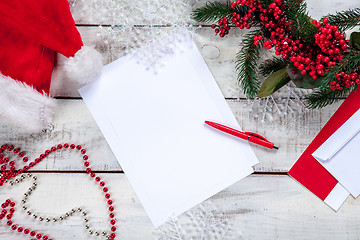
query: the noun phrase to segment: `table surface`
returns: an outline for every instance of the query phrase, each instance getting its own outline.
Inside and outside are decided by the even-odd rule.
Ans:
[[[213,205],[227,217],[235,230],[241,232],[245,239],[359,239],[360,229],[356,224],[360,219],[360,202],[350,196],[337,214],[318,198],[287,175],[288,171],[318,132],[336,110],[342,101],[317,111],[306,111],[300,107],[293,113],[278,117],[272,121],[261,121],[254,117],[254,112],[261,110],[251,107],[238,89],[234,69],[234,59],[243,31],[237,31],[223,39],[215,36],[212,29],[207,25],[203,25],[196,33],[194,38],[197,45],[242,128],[267,136],[281,148],[276,152],[256,146],[252,146],[260,162],[255,167],[255,173],[221,192],[210,199]],[[105,179],[111,190],[115,205],[116,223],[118,239],[152,239],[154,229],[121,168],[110,149],[94,120],[76,91],[79,87],[63,77],[61,60],[53,76],[51,94],[57,98],[57,104],[53,130],[45,132],[29,134],[0,121],[0,142],[21,147],[32,159],[56,143],[80,143],[87,149],[92,169]],[[38,188],[29,201],[32,208],[46,216],[65,212],[75,206],[83,206],[89,213],[91,225],[108,230],[108,220],[105,202],[97,186],[90,181],[84,170],[80,155],[65,151],[51,156],[32,169],[38,178]],[[60,223],[35,222],[20,211],[13,217],[28,227],[47,233],[55,239],[90,239],[79,217],[75,217]],[[99,30],[98,25],[107,23],[89,17],[83,5],[90,4],[90,0],[78,1],[72,10],[76,23],[85,43],[89,45],[98,46],[101,40],[95,36]],[[326,13],[341,10],[360,5],[360,0],[348,2],[339,0],[325,1],[309,1],[310,13],[317,18]],[[10,197],[19,203],[23,192],[30,186],[30,182],[26,182],[12,188],[5,186],[0,193],[0,201]],[[20,239],[24,236],[10,230],[3,220],[0,224],[0,239]],[[114,60],[110,52],[102,49],[104,60],[108,63]],[[197,6],[203,5],[205,0],[195,2]]]

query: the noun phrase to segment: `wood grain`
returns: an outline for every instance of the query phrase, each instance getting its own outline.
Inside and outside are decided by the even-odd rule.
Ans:
[[[268,138],[281,148],[278,151],[266,149],[262,147],[254,145],[252,146],[260,162],[259,164],[255,166],[255,170],[261,172],[287,172],[337,108],[340,103],[335,104],[319,111],[299,111],[292,114],[281,117],[272,121],[262,121],[255,117],[255,113],[259,112],[259,109],[251,109],[251,105],[247,105],[247,100],[227,100],[242,129],[250,131],[256,132]],[[88,154],[93,164],[93,169],[104,171],[121,171],[121,169],[99,129],[82,100],[57,100],[58,104],[56,111],[54,122],[54,130],[35,134],[29,134],[23,131],[0,122],[0,143],[12,144],[19,147],[27,152],[29,156],[33,159],[50,147],[59,143],[71,143],[80,144],[88,150]],[[37,170],[58,171],[73,171],[84,170],[80,156],[75,154],[64,151],[51,156],[42,163],[33,168]]]
[[[195,42],[243,130],[260,133],[281,147],[278,151],[272,151],[256,146],[252,147],[261,162],[254,167],[257,173],[237,183],[211,198],[212,204],[228,217],[235,230],[243,235],[245,239],[359,239],[360,229],[357,225],[359,218],[360,202],[350,198],[336,214],[319,199],[285,174],[335,111],[342,101],[318,111],[310,111],[294,106],[287,116],[281,116],[268,121],[263,109],[256,105],[252,107],[239,90],[234,69],[234,59],[243,35],[246,31],[235,30],[232,34],[223,39],[215,36],[207,24],[194,33]],[[63,57],[59,56],[58,66],[54,72],[51,90],[51,96],[67,99],[58,99],[53,130],[40,133],[27,133],[0,120],[0,142],[20,147],[33,159],[45,150],[56,144],[66,142],[80,144],[87,149],[93,170],[105,172],[100,174],[110,187],[112,197],[115,201],[118,239],[134,240],[152,239],[154,229],[129,183],[96,124],[77,92],[79,86],[63,76]],[[88,210],[92,224],[102,229],[109,228],[105,202],[97,186],[89,181],[84,171],[83,162],[79,154],[62,151],[52,155],[34,168],[38,177],[39,187],[32,197],[29,204],[44,215],[59,214],[75,206],[82,206]],[[71,10],[85,44],[95,46],[102,53],[105,64],[115,60],[117,56],[107,49],[117,46],[105,46],[96,35],[99,30],[98,26],[112,24],[112,20],[101,5],[97,10],[104,12],[99,19],[90,11],[89,5],[96,1],[90,0],[77,0],[77,4]],[[18,207],[14,220],[41,232],[47,233],[55,239],[90,239],[78,217],[62,223],[48,224],[35,222],[26,215]],[[318,19],[325,14],[360,6],[360,0],[351,1],[333,0],[308,0],[309,12],[313,17]],[[26,182],[13,188],[5,187],[0,193],[0,201],[10,197],[19,203],[22,195],[30,183]],[[11,231],[1,220],[0,225],[0,239],[23,239],[23,235]],[[203,6],[207,0],[190,0],[193,6]],[[280,102],[287,94],[280,92],[274,98]],[[132,24],[147,25],[140,16]],[[265,53],[259,61],[264,60],[270,53]]]
[[[210,199],[212,205],[225,215],[234,229],[248,239],[256,240],[273,239],[357,239],[360,234],[360,230],[356,223],[360,220],[358,212],[360,208],[360,202],[349,197],[344,206],[336,213],[313,195],[287,176],[254,175],[248,177],[216,195]],[[31,197],[28,204],[31,209],[46,216],[58,215],[68,211],[75,206],[80,206],[87,210],[91,225],[101,229],[108,229],[108,220],[106,209],[106,204],[98,187],[89,180],[89,175],[83,174],[35,173],[38,177],[38,187]],[[154,230],[147,216],[124,174],[99,174],[108,183],[111,195],[115,201],[118,239],[131,239],[135,240],[152,239]],[[14,221],[21,222],[22,226],[30,227],[43,233],[47,233],[55,239],[92,239],[87,234],[80,218],[75,217],[63,222],[50,223],[34,221],[18,208],[14,215]],[[5,187],[0,193],[0,200],[4,200],[9,197],[19,203],[23,191],[30,186],[30,182],[26,182],[13,188]],[[0,227],[0,238],[23,239],[22,235],[11,230],[1,222]]]

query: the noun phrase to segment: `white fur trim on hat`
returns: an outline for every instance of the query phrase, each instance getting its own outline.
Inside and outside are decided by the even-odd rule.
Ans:
[[[56,100],[40,93],[32,87],[26,84],[0,74],[0,118],[11,124],[32,132],[39,131],[48,127],[52,120]]]
[[[66,74],[68,78],[74,81],[79,83],[84,84],[91,82],[96,78],[101,71],[103,66],[102,59],[102,55],[92,47],[86,46],[82,46],[82,48],[73,56],[75,57],[70,57],[65,61],[64,65],[64,69]]]

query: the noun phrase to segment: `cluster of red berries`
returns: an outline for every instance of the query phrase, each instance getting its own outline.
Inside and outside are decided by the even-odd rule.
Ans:
[[[331,81],[330,83],[331,87],[331,90],[339,89],[340,90],[344,87],[348,88],[356,84],[360,84],[360,74],[356,71],[353,70],[350,74],[345,74],[347,73],[343,72],[336,74],[337,81]],[[360,70],[360,66],[359,69],[357,70]]]
[[[264,47],[268,49],[275,48],[275,55],[281,55],[283,59],[289,59],[295,67],[292,71],[293,75],[299,73],[303,75],[309,74],[314,80],[323,76],[335,67],[333,66],[343,61],[343,53],[347,51],[349,42],[339,30],[337,26],[329,24],[327,17],[321,22],[314,20],[312,23],[317,27],[317,32],[314,36],[315,40],[315,44],[308,44],[301,39],[296,39],[291,32],[293,23],[286,20],[284,12],[285,9],[284,0],[276,0],[267,7],[264,6],[260,0],[236,0],[230,5],[233,10],[237,6],[245,6],[249,9],[246,14],[242,16],[238,12],[233,12],[231,21],[235,24],[235,27],[244,28],[250,28],[253,22],[260,23],[263,29],[264,35],[255,36],[253,40],[255,45],[262,43]],[[340,89],[344,87],[350,87],[360,82],[360,74],[354,71],[350,74],[341,73],[336,75],[337,80],[331,82],[331,90]],[[225,17],[216,25],[212,25],[216,33],[220,33],[220,37],[223,37],[229,33],[230,28],[228,19]],[[261,40],[268,39],[265,41]]]
[[[225,17],[221,18],[223,19],[218,21],[218,25],[212,24],[211,28],[215,29],[215,33],[219,33],[219,36],[222,37],[223,37],[229,33],[230,27],[228,24],[228,20],[227,17],[223,16]]]

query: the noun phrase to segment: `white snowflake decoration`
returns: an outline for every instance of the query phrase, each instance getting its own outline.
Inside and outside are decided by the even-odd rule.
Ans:
[[[197,0],[174,0],[170,1],[158,0],[94,0],[90,1],[86,0],[72,0],[71,4],[81,9],[80,15],[82,14],[92,22],[101,23],[100,30],[97,35],[102,41],[103,45],[98,47],[104,48],[110,55],[110,62],[137,49],[141,48],[143,52],[142,57],[148,57],[144,61],[151,65],[155,65],[161,57],[165,56],[172,53],[173,41],[178,41],[188,36],[184,30],[189,30],[193,32],[197,27],[192,25],[193,22],[191,18],[192,6]]]
[[[192,209],[176,218],[171,220],[159,228],[157,230],[154,234],[156,235],[156,239],[161,240],[224,240],[239,240],[243,239],[242,234],[233,230],[229,223],[229,219],[222,213],[219,212],[209,201],[205,201]]]
[[[279,90],[279,91],[267,97],[261,98],[256,98],[252,100],[247,100],[247,104],[244,105],[244,107],[251,107],[250,111],[250,115],[256,119],[260,120],[261,122],[272,121],[276,120],[281,117],[292,116],[295,114],[301,114],[310,111],[305,105],[304,99],[307,94],[311,93],[312,90],[308,89],[304,89],[298,88],[291,82]]]

